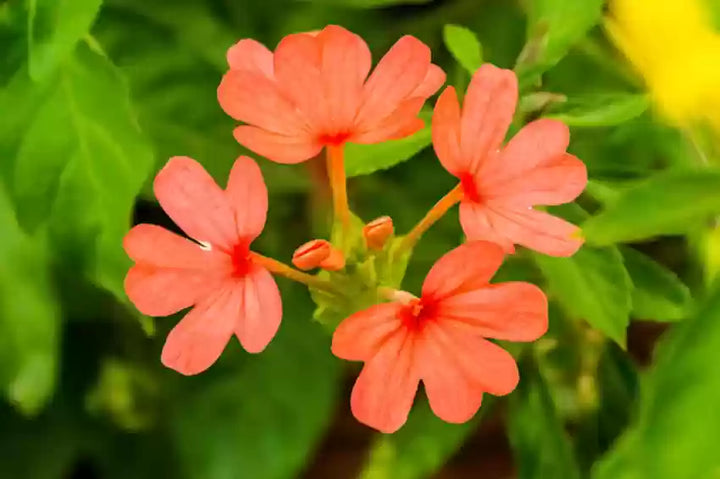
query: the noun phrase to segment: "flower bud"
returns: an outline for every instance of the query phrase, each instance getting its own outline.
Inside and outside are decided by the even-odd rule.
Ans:
[[[338,249],[331,246],[331,250],[329,256],[320,263],[320,267],[326,270],[331,271],[335,271],[344,268],[345,264],[345,259],[342,251]]]
[[[298,247],[293,254],[292,263],[298,268],[302,270],[309,270],[319,267],[330,256],[333,249],[328,241],[316,239],[317,240],[312,240]]]
[[[378,250],[383,248],[387,240],[394,232],[394,228],[392,218],[388,216],[382,216],[366,224],[363,229],[363,234],[367,247],[371,249]]]

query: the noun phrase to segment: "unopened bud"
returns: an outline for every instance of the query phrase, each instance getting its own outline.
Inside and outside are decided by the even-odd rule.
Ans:
[[[367,247],[371,249],[378,250],[383,248],[388,238],[394,234],[394,228],[392,218],[388,216],[382,216],[366,224],[363,229],[363,234]]]
[[[331,271],[336,271],[344,268],[345,264],[345,259],[342,251],[338,249],[331,246],[331,250],[329,256],[320,263],[320,267],[326,270]]]
[[[308,242],[296,249],[293,255],[292,262],[296,267],[302,270],[308,270],[320,267],[323,262],[330,257],[333,249],[328,241],[316,239]]]

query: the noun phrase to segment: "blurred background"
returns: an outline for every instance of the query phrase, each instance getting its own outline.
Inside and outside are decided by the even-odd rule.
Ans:
[[[618,479],[720,479],[720,372],[720,292],[713,279],[720,268],[720,141],[720,2],[714,0],[175,0],[7,0],[0,3],[0,475],[7,479],[116,478],[260,479],[577,478]],[[127,300],[121,284],[130,263],[120,244],[132,223],[149,222],[175,228],[155,202],[150,186],[155,173],[171,155],[197,158],[223,186],[233,161],[243,151],[231,136],[234,123],[217,105],[216,88],[227,67],[224,53],[237,39],[251,37],[273,48],[285,34],[318,29],[332,22],[353,30],[369,43],[375,62],[403,34],[413,34],[428,44],[452,85],[464,92],[473,71],[484,61],[517,71],[522,93],[513,130],[540,116],[562,119],[572,128],[570,151],[587,163],[591,183],[577,203],[553,211],[583,226],[588,244],[573,258],[546,258],[521,251],[506,262],[497,280],[519,279],[540,284],[551,298],[551,329],[543,339],[518,351],[522,381],[509,397],[486,400],[476,418],[464,425],[448,425],[433,417],[421,393],[405,428],[384,437],[354,421],[349,411],[349,393],[359,365],[339,362],[329,352],[330,332],[312,319],[313,305],[306,291],[280,278],[285,314],[279,335],[262,355],[249,356],[233,340],[217,364],[198,377],[184,377],[160,365],[160,352],[165,336],[179,318],[142,318]],[[399,233],[406,232],[454,184],[433,155],[428,128],[407,139],[376,146],[350,147],[347,158],[351,205],[364,220],[390,214]],[[285,167],[260,159],[270,194],[269,224],[256,244],[260,252],[287,262],[296,246],[312,238],[326,236],[327,187],[320,161]],[[463,240],[455,211],[422,238],[403,286],[415,293],[432,262]]]

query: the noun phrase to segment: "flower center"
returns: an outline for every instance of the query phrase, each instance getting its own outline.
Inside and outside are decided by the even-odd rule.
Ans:
[[[339,146],[344,144],[350,136],[350,133],[346,132],[337,132],[332,134],[328,133],[320,135],[319,140],[323,145]]]
[[[230,254],[232,262],[232,276],[237,278],[245,276],[249,272],[251,265],[249,245],[245,242],[236,244]]]
[[[470,172],[460,173],[459,177],[462,189],[464,194],[467,199],[473,202],[480,202],[481,198],[480,194],[477,187],[474,177]]]
[[[434,319],[435,315],[435,308],[434,304],[420,299],[414,299],[405,305],[398,313],[398,317],[407,328],[414,331],[418,331],[422,329],[427,322]]]

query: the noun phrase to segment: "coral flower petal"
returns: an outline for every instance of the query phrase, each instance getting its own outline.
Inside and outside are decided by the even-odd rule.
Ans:
[[[123,243],[127,253],[137,264],[128,271],[124,284],[126,293],[138,310],[145,314],[153,316],[166,316],[193,305],[217,285],[224,272],[230,271],[231,266],[227,256],[216,250],[204,250],[196,243],[155,225],[143,224],[134,227],[126,236]]]
[[[208,242],[224,249],[230,249],[235,244],[237,237],[233,211],[224,192],[198,162],[188,157],[172,157],[157,175],[154,182],[154,192],[161,206],[174,222],[189,236],[200,242]]]
[[[384,433],[393,433],[405,423],[419,384],[419,379],[414,362],[414,344],[415,338],[404,330],[400,330],[387,339],[378,353],[366,363],[353,388],[351,398],[351,407],[353,414],[359,421]]]
[[[369,359],[378,352],[383,343],[400,328],[401,323],[397,315],[402,306],[395,302],[379,304],[358,312],[345,319],[335,330],[332,341],[332,351],[335,356],[347,360],[364,361]]]
[[[306,136],[286,136],[269,132],[257,127],[247,125],[243,125],[236,128],[233,132],[235,139],[241,144],[250,150],[269,159],[279,163],[290,164],[298,163],[311,158],[319,154],[323,148],[322,144]]]
[[[539,119],[528,124],[524,127],[511,139],[503,150],[501,156],[501,161],[510,162],[505,165],[503,171],[508,178],[526,171],[550,161],[565,153],[569,143],[570,134],[567,125],[557,120],[549,119]]]
[[[322,68],[322,46],[316,37],[306,34],[292,34],[283,38],[278,45],[274,54],[274,67],[279,89],[304,113],[313,128],[318,129],[325,129],[331,125],[326,125],[329,110],[323,89]]]
[[[394,112],[368,130],[350,138],[354,143],[370,144],[393,139],[403,138],[418,131],[424,127],[424,121],[417,117],[425,101],[425,98],[411,98],[413,99],[403,101]]]
[[[503,251],[498,245],[485,241],[473,241],[461,245],[443,256],[433,265],[422,286],[422,298],[431,298],[435,301],[454,295],[486,286],[501,264],[504,257]]]
[[[362,84],[366,80],[372,65],[371,53],[365,41],[359,36],[342,27],[334,25],[328,25],[318,34],[317,38],[322,44],[322,56],[323,72],[327,75],[347,75],[353,79],[338,79],[339,83],[346,82],[351,85]],[[333,74],[332,70],[340,70]]]
[[[340,130],[349,129],[352,125],[356,113],[361,101],[363,84],[371,68],[371,53],[366,43],[358,36],[341,27],[331,25],[324,28],[317,38],[322,44],[322,73],[324,92],[328,107],[332,114],[332,121]]]
[[[495,285],[487,285],[483,288],[442,299],[436,306],[436,314],[439,321],[467,334],[509,341],[535,341],[547,331],[548,323],[548,309],[546,296],[537,286],[523,282],[508,282]]]
[[[398,40],[395,44],[380,61],[365,84],[363,94],[363,103],[355,119],[360,128],[364,129],[382,120],[392,113],[400,102],[409,97],[423,82],[428,73],[431,55],[430,49],[422,42],[411,36],[405,36]]]
[[[209,251],[203,249],[196,243],[159,226],[150,224],[140,224],[133,227],[123,239],[123,247],[130,258],[137,263],[160,267],[180,269],[209,270],[217,269],[227,262],[224,254],[214,250]]]
[[[452,423],[464,423],[474,416],[482,403],[483,390],[469,378],[466,372],[458,367],[454,352],[425,334],[421,339],[417,351],[420,373],[432,411],[442,420]]]
[[[408,96],[411,98],[421,98],[425,99],[436,93],[442,86],[445,82],[446,78],[445,72],[437,65],[431,64],[429,67],[425,77],[418,87]]]
[[[260,73],[268,78],[274,78],[273,57],[272,52],[263,45],[256,41],[251,39],[242,39],[230,48],[227,53],[227,60],[229,65],[232,70],[244,70],[256,73]]]
[[[578,236],[579,228],[571,223],[542,211],[535,210],[530,208],[510,208],[499,205],[486,207],[485,212],[494,231],[481,230],[473,231],[464,230],[469,239],[484,238],[490,235],[502,235],[512,242],[548,255],[564,257],[573,255],[582,245],[584,240]]]
[[[246,351],[250,353],[258,353],[264,350],[267,345],[275,335],[281,323],[282,311],[281,296],[276,283],[269,272],[263,268],[255,266],[250,273],[239,280],[239,287],[242,292],[242,300],[239,304],[239,310],[234,311],[237,318],[234,328],[235,334]]]
[[[461,149],[464,159],[468,161],[466,171],[475,172],[482,161],[497,150],[501,145],[512,120],[517,102],[518,94],[517,78],[512,71],[498,68],[490,64],[483,64],[474,75],[468,88],[462,112],[461,125]]]
[[[493,222],[494,217],[486,206],[480,203],[465,201],[460,204],[459,213],[460,221],[463,231],[469,240],[480,240],[489,241],[498,245],[507,253],[515,253],[513,241],[503,234]]]
[[[428,323],[423,333],[426,341],[435,342],[437,348],[442,349],[448,358],[443,362],[448,367],[453,367],[463,374],[469,384],[493,395],[500,396],[508,394],[514,390],[519,380],[519,374],[515,360],[509,353],[499,346],[477,335],[467,334],[467,331],[457,328],[445,321],[437,321]],[[437,392],[441,397],[446,394],[453,394],[454,390],[439,390],[431,386],[428,390],[429,397],[432,406],[433,402],[432,392]],[[424,372],[428,369],[423,361],[420,369]]]
[[[468,171],[468,167],[463,161],[460,146],[460,124],[461,110],[454,87],[448,87],[440,96],[435,106],[432,121],[432,132],[433,146],[437,156],[444,168],[455,176]]]
[[[281,94],[275,82],[260,73],[243,70],[231,70],[224,75],[218,90],[218,99],[221,106],[226,113],[237,120],[257,126],[274,133],[293,136],[307,131],[308,126],[305,120],[292,103]]]
[[[243,301],[243,291],[234,281],[228,281],[217,292],[200,303],[183,318],[172,330],[167,337],[161,356],[162,363],[166,366],[186,375],[194,375],[202,372],[212,365],[219,357],[230,339]]]
[[[499,182],[516,177],[559,158],[565,153],[569,143],[569,131],[567,126],[560,121],[549,119],[540,119],[530,123],[524,127],[508,142],[499,155],[493,155],[490,161],[483,164],[478,174],[495,182]]]
[[[250,242],[260,234],[264,227],[266,219],[268,206],[268,195],[266,186],[260,169],[256,162],[247,156],[241,156],[235,162],[229,176],[226,192],[228,200],[234,211],[235,223],[237,231],[237,236]]]
[[[387,140],[396,140],[404,138],[414,134],[421,130],[425,127],[425,123],[422,119],[412,117],[401,123],[399,122],[394,130],[394,132],[388,135]]]
[[[124,288],[128,297],[141,313],[151,316],[167,316],[194,305],[222,282],[220,275],[209,273],[205,271],[176,269],[172,268],[158,268],[141,263],[130,268],[124,282]]]
[[[494,200],[500,200],[505,204],[518,206],[555,205],[571,202],[581,194],[587,183],[587,170],[585,164],[573,155],[565,153],[512,179],[489,186],[483,190],[487,198]]]

